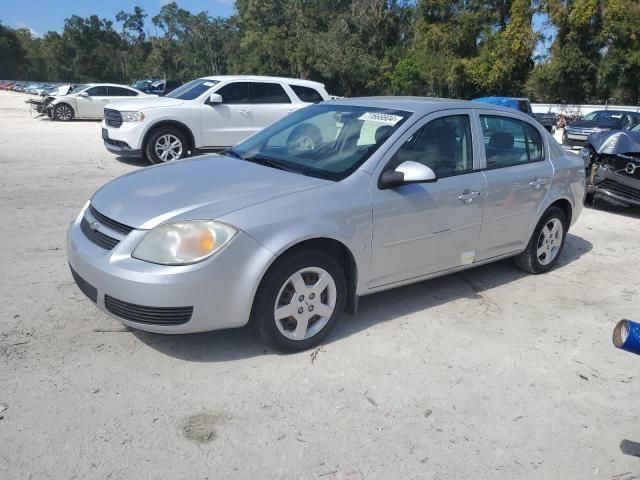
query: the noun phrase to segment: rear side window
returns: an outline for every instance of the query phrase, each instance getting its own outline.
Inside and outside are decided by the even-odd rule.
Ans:
[[[89,96],[108,96],[108,88],[105,86],[97,86],[91,88],[87,90],[86,91]]]
[[[137,96],[137,92],[125,88],[117,87],[110,87],[108,88],[109,92],[109,96]]]
[[[235,82],[224,86],[215,92],[216,93],[222,96],[223,103],[228,104],[246,104],[250,103],[249,98],[249,82]]]
[[[498,116],[482,115],[480,117],[484,140],[487,164],[488,169],[507,167],[543,160],[542,138],[538,130],[526,122],[512,118]]]
[[[323,98],[318,91],[313,88],[297,85],[289,85],[299,99],[304,102],[313,103],[318,103],[323,101]]]
[[[268,104],[291,103],[291,100],[281,85],[276,83],[250,83],[250,96],[252,104]]]

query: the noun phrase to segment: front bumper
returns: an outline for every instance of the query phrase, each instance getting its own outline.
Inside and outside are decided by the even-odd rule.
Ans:
[[[143,151],[140,149],[131,149],[126,143],[119,141],[109,139],[107,140],[103,140],[105,148],[110,152],[114,154],[122,157],[133,158],[143,158]]]
[[[602,195],[617,201],[636,206],[640,206],[640,181],[634,179],[624,175],[615,173],[608,169],[601,166],[596,171],[593,186],[589,189],[593,193]]]
[[[588,135],[582,134],[575,134],[565,130],[563,134],[562,140],[562,144],[574,147],[583,147],[587,145]]]
[[[103,138],[104,144],[108,151],[121,156],[134,157],[141,157],[143,149],[142,144],[144,133],[144,122],[123,122],[121,126],[117,128],[109,126],[103,119],[101,126],[108,138]]]
[[[273,254],[242,231],[217,254],[201,263],[183,266],[164,266],[141,261],[131,257],[131,253],[146,231],[134,230],[127,235],[111,250],[105,250],[89,240],[80,227],[85,211],[70,225],[67,236],[67,251],[68,261],[77,284],[86,295],[94,301],[100,310],[118,319],[127,326],[151,332],[173,334],[191,333],[243,326],[248,322],[257,285],[267,265],[271,263]],[[99,230],[113,237],[118,236],[101,224]]]

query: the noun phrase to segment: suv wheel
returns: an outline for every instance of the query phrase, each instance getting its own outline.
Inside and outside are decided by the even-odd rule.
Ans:
[[[73,109],[67,104],[62,103],[55,106],[54,111],[54,119],[61,121],[68,121],[74,118],[74,114]]]
[[[300,251],[289,255],[274,265],[264,278],[256,295],[253,311],[253,319],[261,339],[267,344],[279,350],[288,351],[300,351],[319,345],[342,315],[344,309],[346,296],[346,282],[344,272],[338,261],[326,253],[318,251]]]
[[[145,154],[147,159],[154,164],[159,164],[174,161],[187,156],[188,150],[188,143],[184,134],[178,129],[171,127],[162,127],[152,132],[145,145]]]
[[[562,210],[556,207],[550,207],[543,215],[536,227],[530,240],[525,250],[520,254],[514,258],[516,265],[523,270],[535,274],[544,273],[552,269],[557,262],[564,246],[567,229],[567,220]]]

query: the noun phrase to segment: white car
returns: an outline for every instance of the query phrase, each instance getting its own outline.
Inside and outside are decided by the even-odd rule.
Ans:
[[[51,102],[48,108],[48,114],[53,119],[61,121],[68,121],[74,119],[102,119],[105,105],[109,102],[137,97],[153,97],[130,87],[122,85],[105,83],[93,83],[75,86],[72,93],[64,96],[60,96]]]
[[[196,150],[215,150],[232,146],[268,125],[303,107],[329,99],[323,84],[304,80],[274,77],[250,76],[213,76],[193,80],[174,90],[164,97],[132,99],[112,105],[105,109],[102,133],[105,146],[110,152],[127,157],[144,157],[152,163],[162,163],[179,159]],[[313,137],[298,139],[307,143],[313,142]]]

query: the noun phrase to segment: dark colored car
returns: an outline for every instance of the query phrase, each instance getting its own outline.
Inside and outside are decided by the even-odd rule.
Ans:
[[[588,137],[587,144],[580,153],[585,162],[587,170],[587,194],[592,196],[596,195],[603,196],[616,203],[640,206],[640,125],[636,125],[629,130],[607,131],[593,134]]]
[[[562,144],[570,146],[586,146],[588,138],[590,134],[612,131],[627,130],[631,129],[640,123],[640,113],[627,111],[613,110],[598,110],[585,115],[569,125],[565,128],[562,139]]]
[[[526,98],[500,97],[484,97],[474,99],[471,101],[498,105],[518,110],[534,118],[550,132],[552,133],[555,131],[556,123],[556,117],[555,113],[534,113],[531,106],[530,100]]]
[[[175,80],[157,80],[147,85],[141,90],[145,93],[149,94],[153,94],[161,96],[164,96],[177,88],[182,85],[182,82]]]

